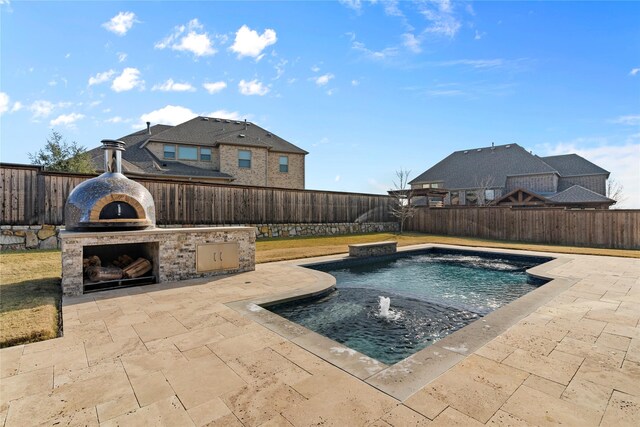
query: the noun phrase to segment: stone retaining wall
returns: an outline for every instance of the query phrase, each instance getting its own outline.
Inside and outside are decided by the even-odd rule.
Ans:
[[[320,236],[382,232],[397,232],[399,228],[396,222],[380,222],[378,223],[347,223],[307,224],[303,223],[287,224],[236,224],[240,226],[250,226],[256,228],[256,238],[307,236]],[[56,249],[61,247],[57,233],[64,227],[49,225],[17,226],[1,225],[0,230],[0,250],[5,251],[32,249]],[[211,225],[163,225],[157,227],[162,228],[212,227]]]

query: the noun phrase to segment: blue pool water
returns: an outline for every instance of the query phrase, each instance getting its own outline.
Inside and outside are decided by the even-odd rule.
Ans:
[[[549,260],[548,258],[526,257],[511,257],[475,252],[453,252],[438,249],[394,256],[379,260],[363,262],[345,261],[309,267],[327,272],[336,277],[336,290],[321,297],[271,306],[266,308],[280,315],[384,363],[393,364],[424,348],[492,311],[524,295],[545,282],[528,278],[525,270]],[[381,297],[391,299],[388,313],[381,312]]]

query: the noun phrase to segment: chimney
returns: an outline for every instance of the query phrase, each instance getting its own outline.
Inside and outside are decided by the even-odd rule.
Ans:
[[[101,141],[103,145],[102,150],[103,148],[105,156],[104,159],[104,171],[110,173],[122,173],[122,169],[121,158],[122,153],[125,149],[125,142],[118,140],[110,140],[106,139]]]
[[[150,122],[148,121],[146,122],[147,128],[147,134],[150,135],[151,135],[150,126]]]
[[[245,117],[244,122],[244,130],[247,130],[247,120]]]
[[[492,144],[491,149],[494,150],[495,149],[495,145],[493,141]]]

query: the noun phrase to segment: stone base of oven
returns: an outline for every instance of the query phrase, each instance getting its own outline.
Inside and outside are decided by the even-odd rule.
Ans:
[[[207,228],[159,228],[148,230],[105,232],[79,232],[61,231],[59,235],[62,251],[62,291],[65,296],[80,295],[84,293],[83,262],[84,248],[90,247],[127,244],[149,244],[158,250],[154,255],[154,273],[159,283],[250,271],[255,270],[255,227],[209,227]],[[196,256],[200,248],[223,243],[237,243],[237,263],[222,263],[218,266],[214,265],[207,268],[214,268],[205,271],[196,262]],[[230,245],[235,251],[236,245]],[[201,249],[201,254],[206,252]]]

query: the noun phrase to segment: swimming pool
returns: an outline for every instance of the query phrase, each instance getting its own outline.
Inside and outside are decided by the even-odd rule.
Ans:
[[[434,248],[427,250],[406,252],[392,256],[365,260],[350,260],[307,266],[336,276],[336,290],[320,297],[270,306],[269,310],[386,364],[396,363],[483,316],[535,289],[546,282],[528,276],[525,270],[550,260],[550,258],[493,254],[471,251],[454,251]]]

